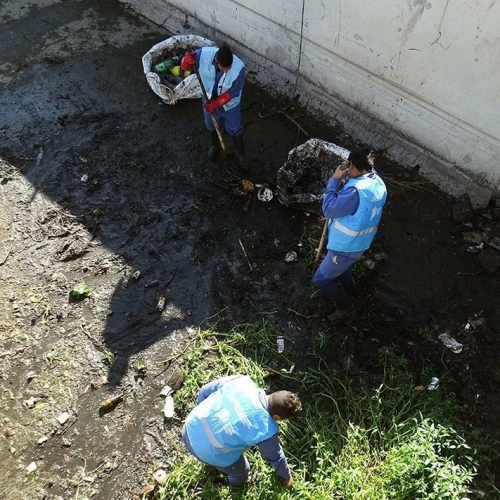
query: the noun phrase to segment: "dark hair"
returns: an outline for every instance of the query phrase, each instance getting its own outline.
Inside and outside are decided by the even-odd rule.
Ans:
[[[232,65],[233,61],[233,56],[232,52],[230,48],[227,44],[222,44],[222,45],[219,49],[216,54],[216,59],[220,66],[224,68],[230,67]]]
[[[270,394],[268,399],[269,405],[269,411],[272,416],[277,415],[283,419],[286,419],[299,416],[302,411],[302,407],[301,402],[296,394],[289,391],[282,390]]]
[[[354,149],[349,155],[348,161],[353,163],[358,170],[367,172],[371,172],[373,168],[375,156],[373,151],[367,148]]]

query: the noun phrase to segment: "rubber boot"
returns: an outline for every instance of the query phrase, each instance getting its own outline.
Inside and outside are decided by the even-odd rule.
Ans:
[[[242,134],[233,136],[233,145],[235,150],[236,156],[236,158],[240,166],[245,169],[248,168],[248,163],[245,157],[244,152],[244,146],[243,135]]]
[[[221,150],[220,142],[216,131],[212,131],[210,132],[212,145],[209,149],[208,154],[209,160],[213,161],[216,160]]]

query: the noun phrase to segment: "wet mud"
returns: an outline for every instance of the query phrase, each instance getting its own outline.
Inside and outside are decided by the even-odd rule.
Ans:
[[[266,319],[285,339],[286,345],[306,353],[318,342],[319,332],[325,332],[324,355],[334,367],[368,371],[379,347],[396,345],[411,361],[415,370],[432,366],[436,376],[448,376],[462,406],[464,419],[473,427],[498,432],[500,373],[498,369],[499,281],[482,268],[477,254],[467,252],[462,228],[451,220],[451,199],[410,171],[382,159],[378,167],[387,182],[390,197],[370,256],[383,251],[389,256],[372,270],[358,266],[353,312],[341,325],[328,324],[332,304],[318,296],[310,284],[310,235],[322,230],[317,216],[282,206],[276,198],[267,204],[241,189],[242,178],[275,187],[277,173],[291,149],[308,138],[280,113],[261,120],[259,101],[270,111],[278,101],[255,84],[247,83],[243,100],[249,170],[243,172],[231,157],[212,163],[205,158],[210,139],[204,129],[200,102],[188,101],[167,107],[151,91],[142,72],[141,56],[168,33],[114,2],[46,1],[35,4],[0,2],[0,45],[4,47],[1,71],[0,178],[0,281],[0,415],[2,426],[0,487],[6,498],[72,498],[76,492],[98,498],[131,498],[138,494],[153,466],[169,466],[181,445],[164,440],[161,389],[177,366],[170,359],[193,341],[197,327],[216,315],[221,329]],[[311,135],[351,149],[356,143],[340,130],[293,106],[288,111]],[[436,338],[446,329],[465,346],[461,355],[452,354]],[[68,293],[82,281],[92,289],[91,296],[71,303]],[[111,412],[98,412],[103,401],[123,394],[124,399]],[[478,212],[472,221],[475,228],[496,224]],[[462,328],[474,315],[485,320],[475,329]],[[285,255],[293,249],[300,256],[297,263],[285,263]],[[311,354],[304,354],[299,369],[315,363]],[[56,420],[65,411],[71,416],[64,425]],[[37,471],[28,474],[25,467],[36,461]],[[156,308],[160,297],[165,297],[165,309]]]

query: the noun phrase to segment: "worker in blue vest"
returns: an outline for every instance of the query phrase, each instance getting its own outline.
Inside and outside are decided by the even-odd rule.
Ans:
[[[227,44],[220,47],[204,47],[191,52],[187,52],[181,62],[181,67],[185,70],[191,70],[194,66],[198,71],[209,97],[209,101],[202,93],[202,98],[205,124],[211,135],[212,144],[209,153],[209,158],[215,161],[221,150],[221,146],[210,114],[215,117],[220,127],[224,125],[227,132],[233,139],[233,144],[238,161],[242,167],[247,167],[244,151],[243,133],[244,129],[241,116],[241,99],[245,78],[245,66],[242,60],[235,56]]]
[[[352,269],[353,265],[370,246],[376,234],[387,195],[385,184],[373,169],[373,153],[367,149],[359,149],[351,152],[348,158],[348,168],[338,167],[328,182],[322,206],[324,216],[328,219],[328,233],[327,254],[314,275],[313,282],[323,294],[335,300],[338,309],[328,317],[332,321],[339,321],[349,312],[348,299],[348,291],[353,286]],[[340,190],[339,185],[348,172],[350,178]]]
[[[293,482],[290,470],[282,448],[278,440],[279,429],[277,421],[297,416],[302,412],[301,403],[297,395],[288,391],[280,391],[267,395],[248,376],[236,375],[221,378],[203,386],[198,394],[197,405],[188,416],[182,431],[183,440],[189,452],[199,460],[214,467],[228,475],[229,484],[234,487],[241,487],[248,478],[250,466],[244,455],[245,451],[256,444],[263,458],[274,467],[275,471],[282,479],[284,487],[291,487]]]

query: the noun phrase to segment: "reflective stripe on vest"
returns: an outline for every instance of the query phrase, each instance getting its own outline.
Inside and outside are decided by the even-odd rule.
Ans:
[[[277,434],[279,429],[275,421],[260,401],[260,395],[263,391],[247,376],[240,376],[224,384],[193,409],[186,421],[185,428],[189,443],[195,455],[202,461],[211,465],[224,467],[234,464],[246,449]]]
[[[328,250],[343,252],[356,252],[363,251],[369,248],[377,231],[382,214],[382,210],[385,203],[387,194],[385,184],[375,172],[374,172],[351,179],[344,188],[355,187],[358,193],[359,199],[359,203],[357,211],[352,215],[334,219],[329,221]]]
[[[215,84],[216,74],[216,67],[214,64],[215,55],[219,49],[218,47],[204,47],[201,51],[199,62],[199,73],[203,81],[206,90],[210,98]],[[243,61],[233,54],[233,62],[230,69],[223,75],[219,81],[218,95],[227,92],[238,77],[241,71],[244,67]],[[223,106],[226,111],[235,107],[240,103],[241,99],[241,92],[236,96]]]

